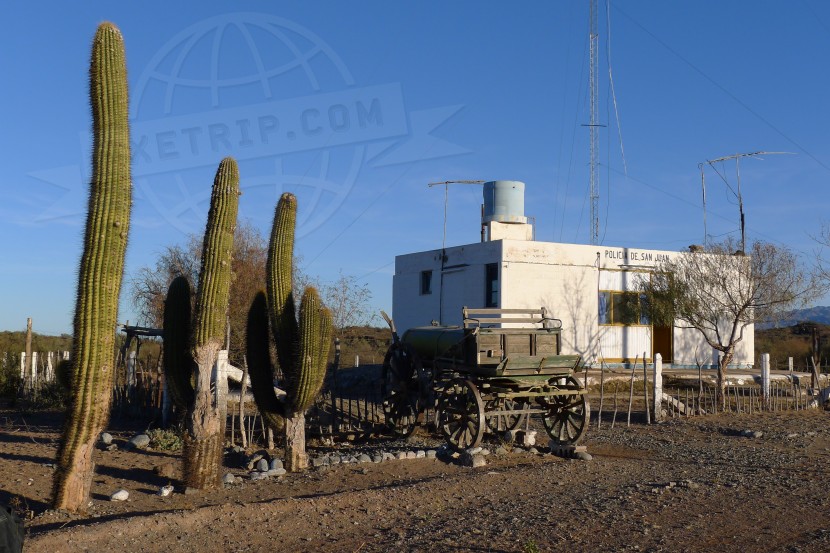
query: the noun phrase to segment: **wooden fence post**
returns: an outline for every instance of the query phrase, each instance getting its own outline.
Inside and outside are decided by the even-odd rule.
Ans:
[[[631,414],[633,400],[634,382],[634,378],[637,367],[638,356],[636,356],[634,366],[632,367],[629,386],[629,399],[627,417],[627,426],[630,426]]]
[[[32,318],[27,318],[26,338],[25,345],[25,360],[23,380],[23,388],[26,393],[32,388],[33,374],[33,369],[34,365],[32,361]]]
[[[248,441],[244,423],[245,415],[245,398],[247,390],[248,372],[247,359],[243,357],[243,372],[241,382],[241,386],[239,406],[239,428],[242,448],[247,449],[248,445]]]
[[[136,386],[137,382],[137,378],[136,371],[137,353],[134,349],[128,353],[126,363],[126,384],[128,388],[132,388]]]
[[[644,392],[645,408],[646,420],[647,424],[651,424],[651,412],[649,400],[648,383],[648,376],[646,358],[646,352],[644,352],[643,364],[644,386]]]
[[[602,415],[604,400],[604,365],[602,361],[600,361],[600,373],[601,371],[600,380],[600,395],[599,408],[597,418],[597,429],[599,430],[601,427],[601,423]]]

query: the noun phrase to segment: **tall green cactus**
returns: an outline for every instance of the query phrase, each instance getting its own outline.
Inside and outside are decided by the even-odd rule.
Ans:
[[[194,374],[193,360],[190,350],[191,326],[191,289],[187,278],[183,276],[177,276],[170,284],[165,301],[163,317],[163,366],[168,390],[179,417],[188,412],[194,399],[194,392],[190,377]]]
[[[296,197],[286,193],[281,196],[276,209],[272,231],[266,268],[267,303],[262,293],[257,295],[249,312],[247,335],[247,356],[255,400],[266,421],[275,429],[284,431],[286,440],[286,463],[288,470],[297,471],[307,467],[308,459],[305,450],[305,412],[312,404],[321,389],[325,375],[332,328],[331,312],[323,306],[314,287],[306,287],[300,305],[299,322],[296,317],[292,288],[293,249],[297,207]],[[267,326],[269,318],[277,353],[278,362],[284,376],[287,394],[284,399],[277,398],[273,388],[273,371],[270,361]]]
[[[95,442],[110,414],[111,390],[115,366],[115,340],[118,306],[130,220],[131,196],[130,152],[126,64],[123,38],[118,28],[111,23],[102,23],[98,28],[93,42],[90,67],[90,100],[93,117],[93,141],[92,172],[83,252],[80,264],[73,336],[72,400],[58,450],[52,502],[56,508],[72,511],[82,510],[87,506],[94,467],[92,456]]]
[[[239,190],[239,175],[237,163],[233,158],[227,157],[220,163],[213,186],[206,230],[204,238],[195,309],[195,322],[191,350],[196,372],[194,400],[188,414],[184,444],[184,480],[188,487],[199,489],[215,487],[220,483],[220,474],[224,425],[221,415],[224,411],[211,394],[211,373],[222,345],[229,298],[234,233],[237,217]]]

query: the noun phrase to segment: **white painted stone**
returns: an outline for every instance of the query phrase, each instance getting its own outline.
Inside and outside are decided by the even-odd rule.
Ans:
[[[663,420],[662,398],[663,394],[662,390],[663,386],[663,380],[662,373],[663,369],[662,360],[662,356],[659,352],[654,355],[653,372],[653,392],[652,396],[654,405],[653,406],[653,416],[656,423]]]
[[[770,398],[770,368],[769,353],[761,353],[761,380],[763,397],[765,402],[768,402]]]

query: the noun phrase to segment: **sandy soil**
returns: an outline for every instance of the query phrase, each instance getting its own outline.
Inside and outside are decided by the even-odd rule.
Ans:
[[[1,500],[29,511],[25,552],[88,551],[455,551],[830,551],[830,509],[826,502],[830,454],[830,414],[820,410],[757,415],[727,415],[671,420],[662,424],[592,428],[585,439],[592,461],[567,460],[548,454],[515,453],[489,456],[486,467],[474,469],[432,459],[398,460],[375,464],[344,465],[263,481],[251,481],[196,495],[157,496],[157,490],[179,475],[159,476],[153,468],[171,463],[178,472],[178,455],[152,451],[99,451],[89,515],[77,518],[47,509],[59,422],[56,416],[0,413],[0,464]],[[427,447],[441,443],[421,434],[407,444],[385,441],[342,447],[399,449]],[[128,502],[110,502],[108,496],[121,487],[131,492]],[[226,460],[228,470],[240,476],[248,473],[231,454]],[[114,429],[117,440],[131,437],[132,429]],[[757,437],[746,437],[746,430],[763,433]]]

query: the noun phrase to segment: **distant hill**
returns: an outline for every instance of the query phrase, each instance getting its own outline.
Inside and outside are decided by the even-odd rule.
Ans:
[[[52,336],[33,333],[32,340],[33,351],[62,351],[71,349],[72,339],[71,335],[63,334],[60,336]],[[25,331],[0,331],[0,352],[19,352],[25,350],[26,335]]]
[[[830,326],[830,306],[818,306],[810,308],[792,311],[789,316],[782,320],[776,323],[764,323],[756,325],[756,329],[763,330],[773,328],[783,328],[792,326],[804,322],[812,322]]]
[[[769,353],[771,366],[775,369],[786,369],[788,365],[788,358],[792,356],[795,370],[810,370],[807,359],[811,351],[811,341],[813,329],[817,330],[819,336],[820,358],[821,366],[826,366],[830,355],[830,325],[813,322],[801,322],[792,326],[761,329],[755,331],[755,346],[756,362],[760,363],[760,353]]]

